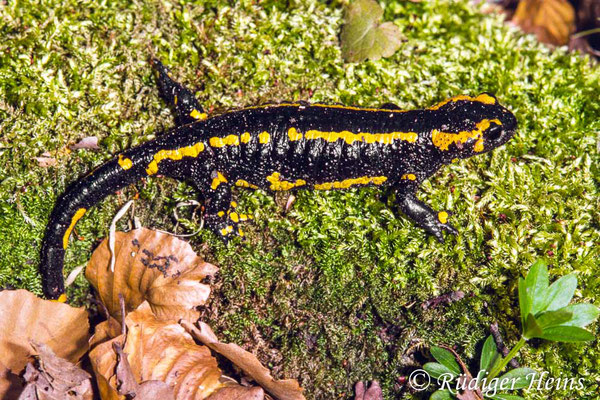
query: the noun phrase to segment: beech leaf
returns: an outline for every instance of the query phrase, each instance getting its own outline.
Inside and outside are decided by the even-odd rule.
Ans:
[[[222,376],[216,361],[207,347],[197,345],[192,338],[179,324],[157,319],[146,301],[139,308],[126,316],[127,333],[95,346],[90,353],[90,359],[97,378],[102,399],[121,399],[118,389],[122,386],[118,383],[127,380],[126,390],[129,394],[132,389],[138,390],[149,381],[163,381],[178,400],[203,399],[214,393],[224,385],[221,381]],[[115,344],[122,347],[128,362],[119,364]],[[135,379],[126,378],[128,368]],[[135,388],[136,381],[140,388]]]
[[[75,308],[63,303],[41,299],[26,290],[5,290],[0,292],[0,352],[3,364],[14,373],[19,374],[27,363],[30,356],[38,353],[31,345],[30,340],[47,345],[58,356],[74,363],[88,350],[87,342],[89,335],[88,315],[84,308]]]
[[[253,378],[259,385],[277,399],[282,400],[304,400],[303,390],[299,385],[295,379],[277,380],[272,377],[269,370],[263,366],[255,356],[233,343],[226,344],[220,342],[210,327],[199,320],[197,327],[185,320],[180,322],[183,327],[195,338],[213,350],[229,360],[246,374]]]
[[[55,355],[53,351],[47,346],[43,344],[32,342],[31,344],[38,354],[36,363],[28,363],[25,370],[24,378],[27,383],[19,399],[22,400],[30,399],[35,400],[39,399],[58,400],[92,400],[93,396],[92,385],[89,374],[74,364]]]
[[[401,45],[401,37],[399,29],[393,22],[387,22],[380,24],[383,14],[383,10],[379,4],[374,0],[356,0],[350,4],[346,10],[345,21],[340,37],[343,57],[346,61],[353,62],[362,61],[366,59],[375,60],[393,55]]]
[[[575,10],[568,0],[521,0],[517,8],[513,17],[513,22],[520,26],[525,32],[534,33],[541,42],[557,45],[565,45],[568,43],[570,34],[575,30]]]
[[[134,310],[144,301],[148,302],[157,318],[176,321],[180,319],[196,320],[199,316],[196,307],[205,303],[210,293],[210,287],[200,282],[207,277],[215,274],[218,269],[213,265],[205,262],[196,254],[188,243],[174,236],[145,228],[141,228],[125,233],[116,231],[115,248],[115,273],[110,270],[111,256],[107,239],[103,241],[93,253],[86,269],[86,277],[96,289],[102,302],[107,308],[111,316],[121,321],[119,297],[121,293],[125,300],[126,312]]]

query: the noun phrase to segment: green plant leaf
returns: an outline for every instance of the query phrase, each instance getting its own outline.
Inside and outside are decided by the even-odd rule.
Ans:
[[[518,284],[518,290],[521,319],[522,330],[525,331],[527,316],[531,311],[532,304],[530,299],[528,295],[526,286],[525,279],[519,277]]]
[[[560,278],[551,285],[550,286],[547,292],[546,298],[547,302],[546,310],[550,311],[557,310],[568,305],[573,296],[577,286],[577,278],[573,273]]]
[[[596,320],[600,314],[600,309],[592,304],[586,303],[580,303],[567,306],[561,309],[572,313],[572,318],[568,321],[561,325],[570,326],[580,327],[582,328],[590,324]]]
[[[435,379],[439,379],[443,375],[450,374],[453,378],[453,379],[457,377],[457,374],[456,374],[448,368],[440,363],[431,362],[424,364],[423,368],[431,377]]]
[[[496,343],[491,335],[487,337],[487,338],[483,346],[480,361],[480,370],[491,371],[494,365],[501,359],[500,355],[497,350]]]
[[[522,397],[517,395],[499,394],[497,394],[493,396],[484,396],[487,398],[495,400],[526,400]]]
[[[393,22],[387,22],[380,24],[383,14],[383,10],[379,4],[374,0],[356,0],[349,5],[346,11],[345,22],[340,36],[343,58],[349,62],[355,62],[362,61],[366,59],[377,60],[383,57],[388,57],[394,54],[401,44],[401,37],[399,29]]]
[[[527,316],[526,322],[523,328],[523,334],[522,334],[525,339],[530,339],[536,337],[540,337],[542,334],[542,330],[539,326],[533,314],[529,313]]]
[[[548,340],[563,342],[575,342],[590,341],[595,339],[595,336],[590,332],[582,328],[574,326],[558,326],[554,327],[551,327],[543,330],[542,334],[533,336],[531,337],[537,337]]]
[[[540,312],[544,311],[544,307],[548,304],[546,299],[549,283],[548,272],[546,263],[542,260],[537,260],[531,267],[525,279],[525,284],[527,292],[528,302],[531,303],[531,308],[530,312],[535,315]]]
[[[456,375],[459,375],[461,372],[460,368],[453,354],[449,351],[440,347],[432,346],[430,350],[433,357],[440,363],[446,367]]]
[[[569,321],[573,318],[573,313],[563,308],[559,310],[543,312],[535,318],[537,323],[542,330],[549,327],[558,326],[563,324]]]
[[[456,399],[456,397],[449,390],[443,389],[445,390],[438,390],[431,395],[430,400],[443,400]]]
[[[530,384],[537,375],[538,374],[535,370],[528,368],[516,368],[506,373],[499,378],[499,382],[509,382],[504,384],[506,386],[507,384],[510,390],[519,389],[529,387]]]

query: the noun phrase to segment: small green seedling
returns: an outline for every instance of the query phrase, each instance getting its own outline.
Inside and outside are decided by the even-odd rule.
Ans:
[[[528,387],[538,374],[530,368],[518,368],[510,370],[501,376],[499,375],[529,339],[536,338],[560,342],[579,342],[592,340],[596,337],[584,328],[598,318],[600,311],[595,305],[584,303],[569,305],[577,286],[577,277],[573,274],[565,275],[549,286],[548,270],[545,262],[539,259],[532,266],[525,279],[520,278],[518,285],[519,301],[522,329],[521,339],[510,351],[506,357],[502,357],[498,352],[492,336],[488,336],[482,350],[479,373],[473,377],[458,356],[452,351],[439,347],[432,347],[431,352],[436,361],[425,364],[424,369],[432,378],[437,380],[442,388],[431,395],[431,400],[438,400],[463,398],[476,399],[515,400],[524,398],[519,396],[499,393]]]

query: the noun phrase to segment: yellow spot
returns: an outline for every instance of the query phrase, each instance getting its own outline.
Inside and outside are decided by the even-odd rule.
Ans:
[[[229,135],[223,138],[219,137],[213,137],[209,139],[209,142],[210,146],[219,148],[228,145],[232,145],[236,146],[239,145],[239,137],[236,135]]]
[[[454,158],[453,160],[452,158],[452,163],[456,163],[460,160],[458,158]]]
[[[71,222],[65,233],[63,237],[63,248],[66,250],[68,246],[68,240],[72,231],[78,220],[82,218],[86,211],[86,209],[85,208],[81,208],[76,211],[76,212],[72,218]]]
[[[235,185],[241,187],[245,187],[254,189],[258,189],[258,186],[252,184],[247,182],[248,181],[242,180],[241,179],[236,181]]]
[[[474,146],[474,151],[479,152],[484,151],[483,140],[483,132],[487,130],[493,122],[498,125],[503,125],[498,119],[483,119],[482,121],[476,124],[476,128],[471,131],[462,131],[457,133],[447,132],[443,132],[436,129],[432,130],[432,138],[433,144],[441,150],[445,151],[449,149],[449,145],[457,143],[465,143],[468,139],[472,138],[477,140]]]
[[[239,222],[239,217],[237,213],[236,212],[232,212],[230,215],[230,219],[234,222]]]
[[[225,236],[232,232],[233,230],[233,226],[230,225],[225,228],[221,229],[221,231],[220,231],[223,236]]]
[[[293,127],[288,129],[288,136],[290,141],[294,141],[301,140],[303,135],[299,132],[296,130],[297,129]]]
[[[218,186],[222,183],[226,183],[227,181],[227,179],[219,172],[217,172],[217,177],[216,177],[212,180],[211,187],[212,190],[216,190]]]
[[[178,103],[178,97],[176,94],[174,97],[174,104],[177,105]]]
[[[443,211],[438,213],[438,218],[439,220],[442,224],[446,224],[449,216],[447,212]]]
[[[121,155],[119,155],[118,160],[118,164],[125,170],[127,170],[131,168],[133,164],[131,159],[127,158],[123,158],[123,156]]]
[[[250,141],[251,137],[250,133],[246,132],[240,136],[241,143],[248,143]]]
[[[240,229],[238,229],[238,233],[240,237],[244,237],[244,232]]]
[[[275,191],[286,190],[292,189],[292,188],[306,185],[306,181],[302,179],[299,179],[294,182],[280,180],[280,173],[275,172],[266,178],[267,181],[271,183],[270,189]]]
[[[67,297],[65,293],[63,293],[56,299],[51,301],[62,303],[66,303],[67,299]]]
[[[418,139],[418,134],[415,132],[401,132],[379,133],[353,133],[348,131],[332,132],[327,132],[315,130],[310,130],[305,133],[305,138],[309,140],[322,139],[330,142],[334,142],[338,140],[342,140],[351,145],[356,141],[371,144],[375,143],[390,144],[395,140],[401,140],[413,143]]]
[[[433,106],[429,107],[429,110],[436,110],[440,108],[446,104],[452,102],[461,101],[461,100],[478,102],[486,104],[496,104],[496,99],[486,94],[482,94],[476,97],[473,97],[465,95],[459,95],[445,100]]]
[[[268,143],[270,138],[270,136],[268,132],[264,131],[260,133],[258,137],[259,137],[259,143],[264,144]]]
[[[190,114],[191,117],[195,119],[202,120],[203,120],[207,119],[208,115],[205,113],[200,113],[198,110],[194,109]]]
[[[248,219],[252,219],[252,216],[245,214],[240,214],[239,217],[241,221],[246,221]]]
[[[146,170],[147,174],[150,175],[156,174],[158,171],[158,164],[163,160],[167,159],[176,160],[180,160],[184,157],[196,157],[203,152],[205,148],[204,143],[200,142],[193,145],[172,150],[161,150],[157,152],[154,156],[153,160],[148,166]]]
[[[406,180],[412,180],[412,181],[416,180],[416,175],[412,174],[405,174],[403,175],[402,175],[401,179]]]
[[[220,217],[222,217],[226,214],[225,213],[224,211],[220,211],[216,214]]]
[[[230,204],[232,208],[236,208],[238,206],[237,202],[233,201],[232,200]]]
[[[370,177],[364,176],[364,177],[345,179],[347,180],[332,182],[328,182],[314,185],[314,188],[318,190],[344,189],[357,185],[366,185],[371,184],[380,185],[384,183],[388,178],[384,176]]]

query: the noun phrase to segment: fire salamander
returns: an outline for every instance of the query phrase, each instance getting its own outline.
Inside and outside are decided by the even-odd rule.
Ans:
[[[204,216],[205,226],[225,239],[233,235],[243,235],[238,224],[251,216],[237,212],[231,192],[233,186],[271,191],[283,191],[300,189],[331,190],[370,186],[389,187],[395,192],[397,206],[407,216],[439,240],[443,242],[443,230],[455,235],[457,230],[448,223],[448,213],[435,211],[416,198],[415,193],[420,184],[445,164],[487,152],[503,144],[513,136],[517,125],[514,115],[498,103],[495,97],[486,93],[473,97],[462,95],[448,99],[427,109],[405,111],[392,104],[371,108],[293,102],[244,108],[208,118],[191,92],[170,78],[168,70],[159,62],[154,60],[161,95],[175,110],[177,127],[164,135],[122,153],[73,184],[59,199],[50,217],[41,252],[41,271],[45,295],[50,298],[65,300],[62,271],[64,254],[74,227],[91,206],[110,194],[145,177],[160,175],[191,182],[203,195],[205,208]]]

